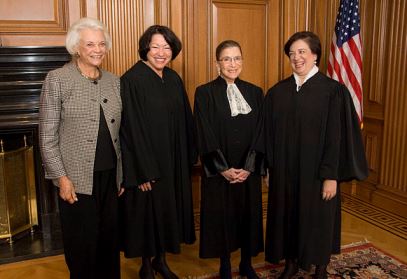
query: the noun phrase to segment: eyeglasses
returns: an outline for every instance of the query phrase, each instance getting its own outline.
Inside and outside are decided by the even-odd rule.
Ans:
[[[224,63],[227,64],[232,64],[233,60],[236,64],[241,64],[243,60],[242,56],[237,56],[233,57],[225,56],[227,57],[220,58],[219,61]]]

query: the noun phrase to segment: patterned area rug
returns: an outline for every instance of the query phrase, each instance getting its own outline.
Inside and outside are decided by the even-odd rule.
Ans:
[[[374,279],[397,278],[402,278],[407,279],[407,264],[400,261],[380,250],[372,244],[367,242],[356,243],[343,248],[341,254],[332,256],[328,270],[330,279],[339,278],[349,279],[353,278]],[[262,278],[277,278],[284,268],[283,264],[275,265],[264,263],[255,266],[257,274]],[[313,274],[313,270],[309,273],[301,270],[294,278],[310,278],[310,274]],[[197,278],[201,279],[212,278],[218,278],[218,274],[214,274],[196,277],[192,276],[188,278]],[[234,270],[233,277],[235,278],[239,278],[238,270]]]

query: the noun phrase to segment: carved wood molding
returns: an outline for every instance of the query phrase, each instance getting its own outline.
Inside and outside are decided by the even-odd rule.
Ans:
[[[0,18],[0,32],[4,34],[61,34],[66,33],[69,23],[69,13],[68,8],[67,1],[61,0],[52,0],[49,5],[53,5],[53,18],[51,19],[45,18],[42,20],[37,19],[33,20],[28,19],[22,20],[18,19],[14,20],[8,20],[10,19],[2,20]],[[21,9],[30,9],[31,5],[20,5]]]

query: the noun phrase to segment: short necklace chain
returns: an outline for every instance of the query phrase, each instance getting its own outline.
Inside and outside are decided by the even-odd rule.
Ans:
[[[97,77],[96,78],[92,78],[83,73],[79,67],[77,63],[75,63],[76,65],[76,67],[80,74],[85,78],[93,82],[100,80],[102,76],[102,74],[101,70],[97,67],[98,73],[99,73]]]

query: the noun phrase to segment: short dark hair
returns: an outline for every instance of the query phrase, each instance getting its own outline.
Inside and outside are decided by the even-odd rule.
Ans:
[[[172,55],[171,60],[174,60],[180,52],[182,48],[182,44],[179,39],[171,29],[165,26],[159,25],[153,25],[148,28],[142,35],[139,40],[139,48],[138,52],[142,60],[147,61],[147,54],[150,50],[150,46],[151,40],[153,35],[157,34],[161,34],[169,45],[172,51]]]
[[[238,47],[241,53],[242,53],[241,47],[239,43],[233,40],[225,40],[218,45],[216,49],[216,60],[219,61],[221,53],[224,49],[231,47]]]
[[[320,62],[321,56],[321,45],[320,40],[318,36],[312,32],[308,31],[300,31],[302,32],[297,32],[291,36],[285,44],[284,46],[284,50],[285,54],[289,57],[290,48],[293,43],[299,40],[302,40],[307,43],[312,53],[317,55],[316,65],[318,66]]]

